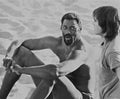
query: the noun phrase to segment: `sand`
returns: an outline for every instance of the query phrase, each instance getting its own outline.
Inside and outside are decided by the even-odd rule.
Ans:
[[[83,29],[82,34],[83,38],[91,45],[90,50],[89,56],[93,57],[88,59],[87,63],[89,63],[91,67],[91,75],[93,75],[89,86],[90,90],[94,93],[95,89],[95,80],[96,68],[98,64],[98,53],[100,53],[100,49],[98,45],[100,38],[96,36],[93,35],[92,15],[92,11],[97,7],[104,5],[111,5],[117,7],[120,11],[120,0],[0,0],[0,85],[1,85],[5,72],[5,70],[2,65],[2,60],[4,57],[6,50],[12,41],[16,39],[41,38],[39,37],[41,37],[49,35],[55,36],[57,37],[61,35],[60,26],[60,22],[61,18],[65,13],[70,12],[74,12],[78,14],[79,14],[82,24]],[[30,95],[34,91],[35,87],[32,80],[30,76],[26,75],[22,75],[20,79],[15,85],[11,91],[7,99],[29,99]],[[47,49],[35,53],[40,53],[38,54],[37,54],[46,64],[51,63],[55,63],[59,62],[59,60],[57,56],[53,54],[52,50]]]

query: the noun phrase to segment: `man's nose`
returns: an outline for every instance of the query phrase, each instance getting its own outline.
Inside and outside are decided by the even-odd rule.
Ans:
[[[66,30],[66,34],[70,34],[71,33],[70,30]]]
[[[64,35],[66,35],[71,34],[69,32],[65,32]]]

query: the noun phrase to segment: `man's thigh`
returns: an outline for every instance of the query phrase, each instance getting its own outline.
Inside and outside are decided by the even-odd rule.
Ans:
[[[75,87],[67,77],[63,76],[64,77],[60,77],[57,81],[53,89],[53,95],[54,99],[82,99],[82,95]]]
[[[21,60],[21,61],[24,67],[25,66],[27,67],[39,65],[44,65],[44,63],[33,54],[35,53],[33,53],[29,50],[26,48],[21,46],[18,50],[18,52],[16,54],[17,59],[20,60]],[[44,87],[42,86],[44,86],[45,89],[45,87],[48,88],[50,87],[50,89],[52,85],[50,85],[49,82],[46,82],[42,85],[41,86],[37,86],[42,83],[42,81],[41,83],[42,79],[38,77],[34,76],[32,76],[32,78],[36,86],[41,87],[40,89]],[[42,97],[43,96],[39,96],[43,93],[37,92],[35,92],[40,94],[36,96]],[[51,94],[50,97],[46,98],[49,99],[53,99]],[[46,85],[44,84],[48,84],[49,85]]]
[[[15,52],[14,56],[13,57],[14,60],[18,62],[18,61],[22,62],[22,64],[21,62],[22,66],[26,66],[26,67],[38,65],[44,65],[44,63],[33,54],[35,53],[33,53],[28,49],[22,46],[20,46]]]
[[[40,67],[40,65],[44,65],[44,63],[33,54],[35,53],[33,53],[28,49],[22,46],[20,46],[16,51],[13,57],[13,58],[16,62],[18,64],[23,67],[27,67],[39,65]],[[40,78],[33,76],[32,77],[34,82],[36,86],[40,83],[41,79],[42,78]]]

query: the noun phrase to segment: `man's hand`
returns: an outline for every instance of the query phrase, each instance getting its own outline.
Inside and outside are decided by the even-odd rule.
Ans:
[[[4,58],[3,61],[3,66],[7,69],[5,70],[10,70],[10,68],[12,65],[13,60],[12,59],[7,57],[8,58]]]
[[[19,75],[20,75],[19,70],[22,68],[20,66],[16,64],[14,60],[10,58],[4,58],[3,61],[3,65],[6,69],[6,71],[14,72]]]
[[[76,70],[81,66],[84,64],[86,64],[87,58],[88,58],[87,55],[88,55],[87,52],[86,52],[83,50],[78,50],[74,51],[76,52],[76,57],[75,57],[72,59],[67,60],[56,65],[59,65],[57,66],[58,68],[57,67],[58,75],[59,76],[64,76]]]
[[[12,72],[14,72],[19,75],[20,75],[20,70],[23,68],[21,66],[15,63],[15,61],[13,61],[11,68]]]

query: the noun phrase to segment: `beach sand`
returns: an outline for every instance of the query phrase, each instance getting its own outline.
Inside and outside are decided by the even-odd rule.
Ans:
[[[95,82],[96,67],[98,66],[98,57],[100,53],[100,49],[98,45],[100,38],[93,35],[92,15],[92,11],[97,7],[104,5],[111,5],[117,7],[120,11],[120,0],[0,0],[0,86],[1,86],[5,71],[4,67],[2,65],[2,60],[8,47],[13,40],[19,39],[38,38],[49,35],[55,36],[57,37],[61,35],[60,26],[60,22],[61,18],[65,13],[69,12],[73,12],[78,13],[82,22],[83,31],[82,34],[83,38],[91,45],[90,50],[89,56],[90,56],[93,57],[88,59],[87,63],[89,63],[91,67],[91,75],[93,75],[89,86],[90,90],[93,92],[96,90],[94,85],[95,85],[96,80]],[[31,95],[35,88],[35,87],[32,80],[30,76],[26,75],[22,75],[20,79],[15,85],[11,91],[7,99],[29,99],[30,95]],[[57,56],[53,54],[52,50],[47,49],[39,52],[34,52],[40,54],[37,54],[46,64],[51,63],[55,63],[59,62],[59,60]]]

